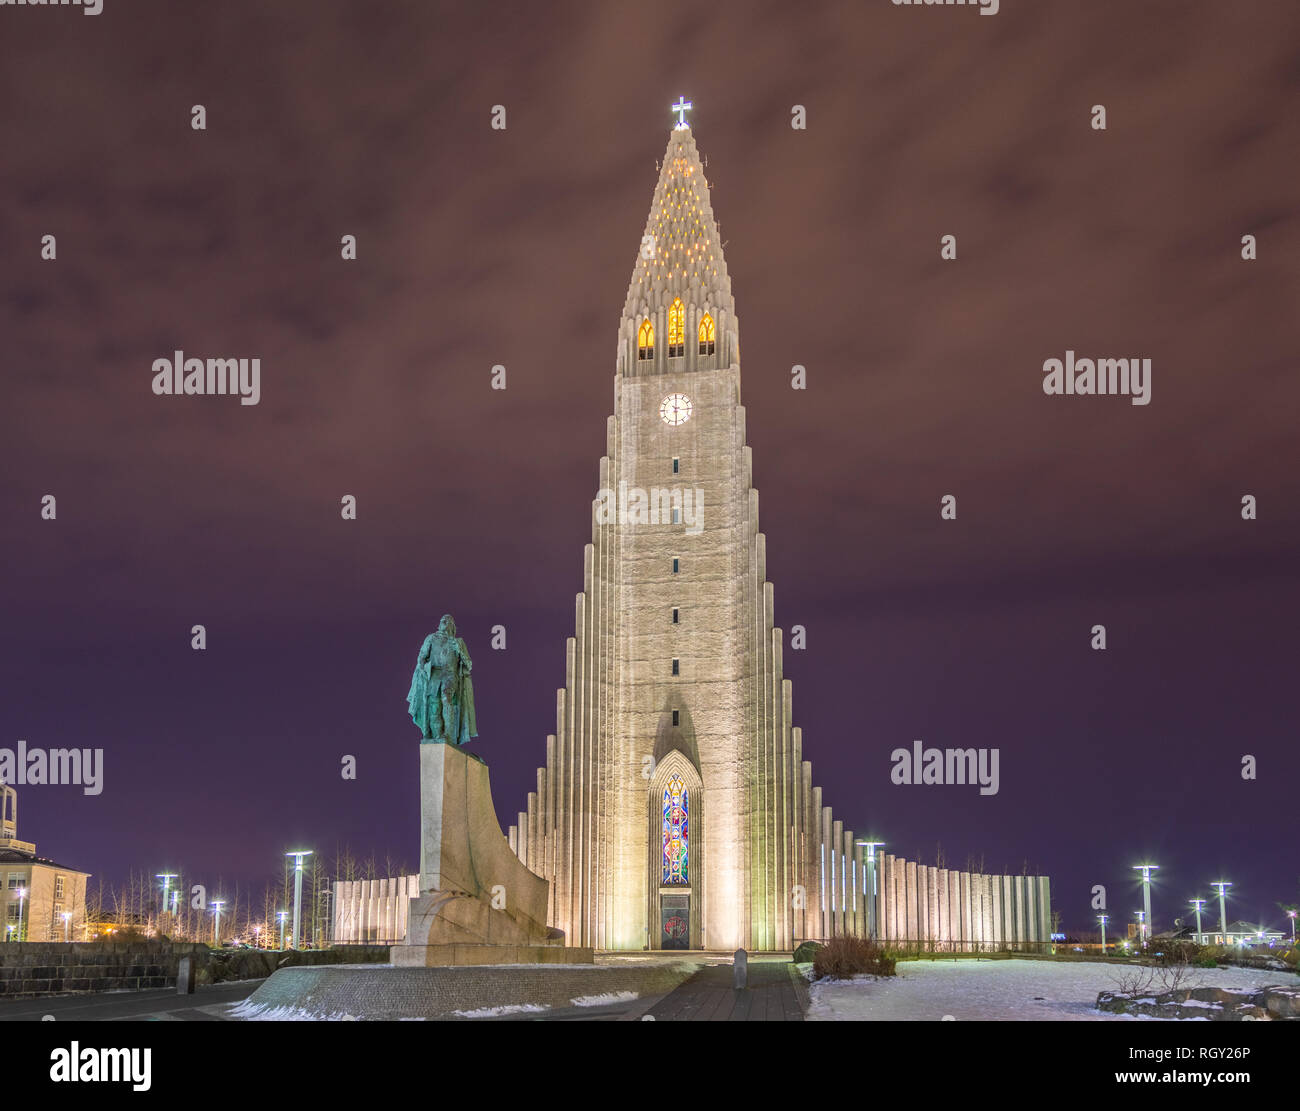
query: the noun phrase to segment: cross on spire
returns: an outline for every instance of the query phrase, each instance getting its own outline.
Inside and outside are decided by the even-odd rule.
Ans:
[[[679,100],[677,104],[671,106],[671,110],[678,114],[678,120],[675,129],[684,129],[688,127],[685,117],[685,112],[692,108],[692,103],[684,101],[684,97],[679,96]]]

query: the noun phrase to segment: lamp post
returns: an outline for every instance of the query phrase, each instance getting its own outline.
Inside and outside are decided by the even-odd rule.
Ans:
[[[1219,901],[1220,915],[1220,927],[1223,938],[1223,942],[1225,945],[1229,943],[1226,921],[1226,910],[1225,893],[1227,887],[1232,886],[1231,882],[1223,881],[1215,881],[1209,885],[1217,889]]]
[[[162,913],[166,915],[168,908],[168,896],[171,880],[177,878],[177,874],[162,873],[164,874],[156,874],[156,878],[162,880]]]
[[[1134,913],[1136,913],[1139,925],[1139,934],[1140,948],[1146,948],[1146,919],[1144,911],[1139,910]]]
[[[1297,910],[1289,910],[1287,914],[1291,921],[1292,942],[1294,947],[1296,940],[1296,926]]]
[[[70,921],[72,916],[71,912],[64,911],[61,915],[64,925],[65,939],[64,939],[67,944],[70,940]]]
[[[300,926],[301,922],[301,902],[303,861],[306,856],[314,854],[312,850],[294,851],[286,853],[286,857],[296,857],[295,872],[295,888],[292,935],[296,949],[301,948]]]
[[[1101,926],[1101,946],[1102,954],[1104,957],[1106,950],[1106,923],[1108,920],[1108,915],[1099,915],[1098,920]]]
[[[1159,865],[1147,864],[1133,866],[1135,870],[1141,870],[1142,876],[1145,920],[1149,929],[1152,921],[1151,914],[1150,889],[1151,871],[1158,869]]]
[[[279,936],[279,947],[281,951],[285,948],[285,932],[286,920],[288,915],[288,911],[278,911],[277,915],[279,922],[280,929]]]
[[[882,847],[885,843],[881,841],[862,840],[855,843],[867,849],[866,860],[866,888],[867,896],[868,937],[874,941],[877,937],[877,907],[876,860],[875,851],[877,847]]]
[[[219,947],[219,925],[221,914],[221,908],[224,904],[224,900],[213,900],[212,905],[214,913],[213,943],[214,947]]]
[[[24,920],[24,905],[27,889],[20,886],[17,890],[19,905],[19,912],[17,936],[17,940],[21,941],[25,940]]]
[[[1204,944],[1204,938],[1202,932],[1201,919],[1202,907],[1206,900],[1202,899],[1193,899],[1191,902],[1195,909],[1196,919],[1196,932],[1198,944]]]

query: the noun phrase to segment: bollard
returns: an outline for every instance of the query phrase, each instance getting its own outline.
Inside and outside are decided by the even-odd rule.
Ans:
[[[734,990],[743,990],[747,988],[747,952],[743,949],[737,949],[733,955]]]
[[[195,993],[195,986],[196,972],[194,960],[191,956],[181,957],[178,965],[177,982],[177,994],[183,995]]]

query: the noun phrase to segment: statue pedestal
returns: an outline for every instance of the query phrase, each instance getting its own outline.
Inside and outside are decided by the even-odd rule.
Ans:
[[[392,949],[392,963],[402,966],[533,963],[591,963],[593,950],[565,948],[563,936],[546,925],[549,884],[526,868],[511,849],[500,828],[492,802],[487,765],[457,746],[435,743],[420,744],[421,840],[420,895],[411,900],[406,939]]]

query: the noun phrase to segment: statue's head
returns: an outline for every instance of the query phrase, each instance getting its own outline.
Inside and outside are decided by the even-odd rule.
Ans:
[[[440,620],[438,628],[441,635],[455,637],[456,633],[456,628],[454,620],[450,614],[444,614]]]

